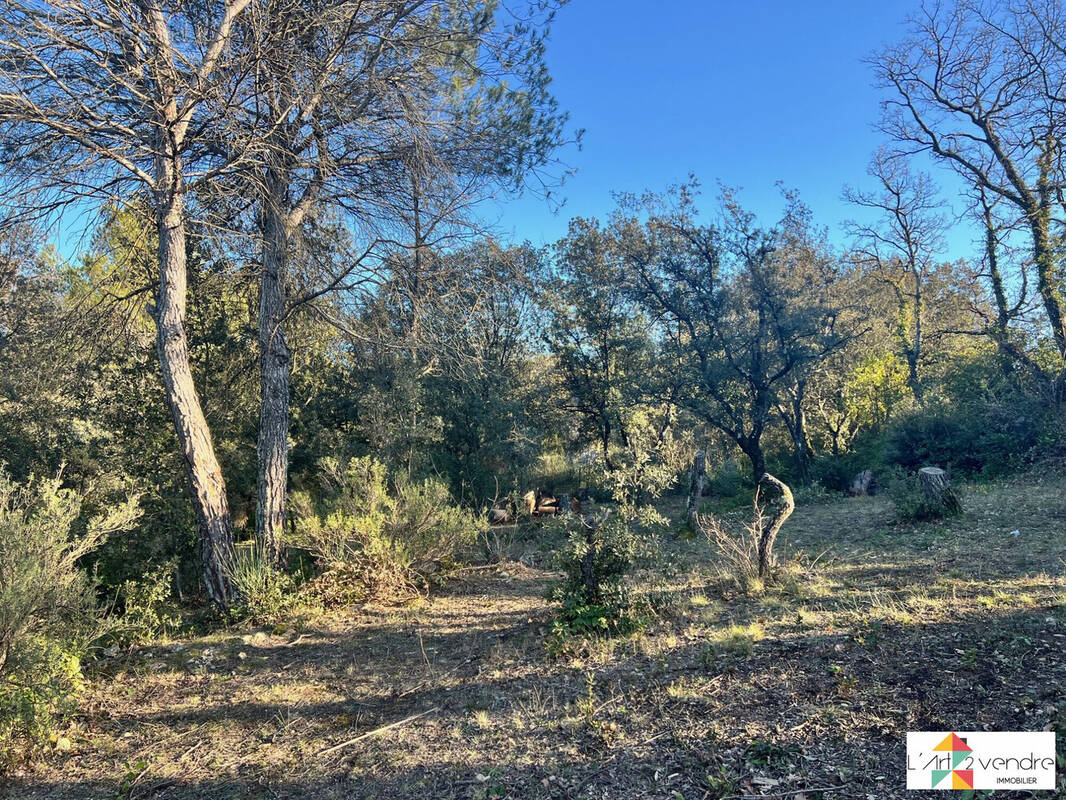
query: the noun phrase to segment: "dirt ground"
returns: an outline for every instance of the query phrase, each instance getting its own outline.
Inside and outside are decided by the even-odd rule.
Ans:
[[[0,789],[0,797],[128,800],[210,798],[465,798],[713,799],[755,797],[870,799],[945,795],[904,791],[904,734],[910,730],[1066,730],[1066,501],[1063,475],[1043,473],[996,484],[963,486],[964,517],[944,523],[899,524],[887,498],[813,498],[802,504],[782,533],[782,560],[792,565],[779,585],[748,594],[719,579],[704,541],[669,540],[658,568],[638,576],[637,584],[657,596],[658,618],[634,636],[571,647],[559,656],[544,646],[552,610],[544,595],[553,578],[535,532],[525,531],[513,550],[524,560],[459,574],[427,600],[401,609],[369,606],[334,611],[292,628],[237,630],[140,648],[105,664],[94,677],[60,751]],[[1060,763],[1060,794],[1066,797],[1066,764]],[[1001,791],[996,798],[1040,796]]]

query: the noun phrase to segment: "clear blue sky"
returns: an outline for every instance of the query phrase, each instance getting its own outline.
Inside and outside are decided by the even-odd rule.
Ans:
[[[743,188],[742,200],[770,224],[782,208],[776,181],[798,190],[835,243],[844,243],[841,222],[857,215],[840,197],[844,183],[863,185],[869,157],[885,137],[873,127],[879,116],[879,92],[864,57],[902,37],[904,19],[918,7],[918,0],[875,2],[867,0],[752,0],[737,2],[721,0],[574,0],[558,14],[547,53],[555,93],[576,127],[586,128],[583,151],[567,150],[563,159],[579,171],[561,190],[567,204],[555,216],[544,202],[529,196],[501,203],[496,213],[502,236],[542,244],[563,235],[571,215],[605,217],[613,207],[611,191],[661,190],[694,172],[704,186],[704,206],[709,214],[718,182]],[[971,256],[973,232],[962,226],[951,234],[946,258]],[[943,167],[928,166],[950,202],[959,190]]]

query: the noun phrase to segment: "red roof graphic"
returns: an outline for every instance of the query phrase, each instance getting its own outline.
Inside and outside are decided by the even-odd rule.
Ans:
[[[960,738],[955,734],[951,732],[939,745],[934,748],[934,751],[952,751],[956,752],[961,751],[968,752],[972,752],[972,748],[967,745],[965,741]]]

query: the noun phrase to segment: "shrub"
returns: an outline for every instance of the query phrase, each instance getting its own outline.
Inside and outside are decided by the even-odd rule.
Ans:
[[[250,620],[260,623],[275,623],[294,607],[297,599],[295,594],[296,584],[292,576],[275,567],[261,547],[255,543],[237,546],[226,568],[228,576],[236,595],[235,601],[228,613],[235,619]]]
[[[110,532],[130,529],[139,515],[135,497],[87,521],[81,520],[82,500],[75,492],[61,488],[60,478],[32,479],[19,486],[0,471],[0,744],[0,755],[8,762],[42,744],[54,723],[54,719],[68,709],[81,684],[81,661],[92,642],[104,632],[96,604],[93,584],[76,562],[97,547]]]
[[[325,459],[319,464],[325,491],[316,503],[305,495],[295,498],[297,541],[309,550],[322,569],[331,574],[334,581],[350,588],[358,599],[403,594],[425,586],[426,578],[438,569],[454,565],[463,549],[475,543],[485,523],[471,512],[455,506],[445,485],[436,480],[402,484],[390,493],[387,488],[385,467],[375,460],[365,457],[352,459],[343,468],[334,459]]]
[[[916,409],[895,422],[887,432],[886,460],[911,472],[925,465],[937,464],[953,472],[988,477],[1007,473],[1023,465],[1041,452],[1052,447],[1057,424],[1045,403],[1019,392],[1002,398]]]
[[[563,580],[551,588],[548,598],[560,604],[552,630],[553,640],[557,643],[569,635],[615,634],[628,632],[640,626],[624,579],[632,567],[638,551],[638,540],[624,515],[606,515],[595,523],[581,519],[572,527],[567,544],[560,555],[559,561],[565,575]]]
[[[121,620],[120,636],[128,642],[144,642],[167,634],[181,625],[181,614],[172,597],[171,584],[178,563],[177,559],[173,559],[148,572],[141,579],[124,581],[119,590],[119,596],[124,609]]]
[[[631,632],[643,626],[649,607],[644,598],[639,602],[633,597],[626,582],[627,576],[639,565],[651,563],[658,553],[656,531],[667,522],[652,506],[636,509],[624,505],[602,513],[598,520],[571,516],[562,521],[569,529],[567,543],[557,557],[565,577],[549,589],[549,599],[560,604],[553,623],[549,648],[557,651],[568,636],[615,635]]]
[[[732,458],[726,458],[708,482],[709,491],[713,496],[731,498],[739,495],[743,487],[743,477],[738,462]]]

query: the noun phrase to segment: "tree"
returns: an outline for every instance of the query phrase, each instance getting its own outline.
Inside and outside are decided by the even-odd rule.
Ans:
[[[225,483],[191,370],[186,325],[188,200],[198,187],[215,180],[241,162],[241,153],[216,147],[220,118],[204,111],[227,104],[228,75],[247,73],[231,46],[235,25],[251,0],[229,0],[218,6],[183,5],[168,8],[152,0],[129,5],[99,4],[84,0],[68,3],[4,0],[0,6],[0,124],[3,138],[4,198],[24,211],[47,212],[76,203],[126,203],[135,195],[147,203],[156,227],[156,301],[152,311],[165,394],[180,447],[198,525],[203,583],[212,602],[225,606],[231,595],[225,566],[232,546],[232,526]]]
[[[554,270],[546,278],[542,292],[548,312],[543,338],[555,361],[559,382],[559,402],[565,411],[577,414],[586,436],[600,448],[607,469],[615,469],[611,448],[629,445],[629,418],[654,383],[651,339],[647,321],[628,291],[615,239],[594,220],[579,218],[571,220],[567,236],[555,244]]]
[[[916,401],[921,402],[924,392],[922,369],[924,365],[930,285],[937,270],[936,255],[943,246],[943,235],[947,225],[943,204],[929,176],[911,173],[905,163],[882,150],[875,155],[869,170],[877,186],[874,190],[845,189],[845,198],[857,206],[875,211],[879,217],[871,223],[850,222],[847,227],[856,240],[853,253],[859,264],[891,291],[895,301],[895,336],[899,354],[907,365],[909,387]]]
[[[883,52],[872,62],[882,85],[894,94],[883,102],[882,128],[900,143],[902,153],[928,151],[976,187],[1006,201],[1030,231],[1031,251],[1047,321],[1059,357],[1066,357],[1066,304],[1057,243],[1063,222],[1061,142],[1066,131],[1066,17],[1058,0],[1034,0],[1021,4],[958,1],[952,4],[927,6],[911,21],[909,38]]]
[[[694,218],[694,185],[681,188],[673,204],[651,196],[641,204],[650,214],[642,225],[633,217],[625,224],[625,257],[635,276],[635,289],[653,319],[666,321],[666,346],[674,351],[687,379],[678,403],[731,439],[750,460],[752,480],[757,484],[767,470],[763,439],[773,412],[788,385],[846,343],[849,337],[837,323],[843,311],[833,303],[834,288],[840,276],[840,265],[818,248],[804,247],[813,240],[808,211],[793,195],[787,195],[788,207],[784,217],[774,228],[759,228],[730,191],[723,194],[720,225],[698,225]]]
[[[279,557],[287,478],[290,359],[285,327],[292,310],[346,287],[387,240],[395,248],[411,234],[412,269],[418,272],[428,249],[455,234],[456,225],[490,185],[521,186],[530,172],[544,167],[563,140],[564,116],[549,93],[543,51],[552,4],[537,4],[515,17],[483,0],[398,2],[348,0],[306,9],[275,2],[256,7],[247,28],[248,46],[259,49],[257,91],[245,106],[246,149],[260,154],[251,189],[256,197],[261,246],[259,332],[261,386],[257,534],[266,551]],[[301,243],[303,220],[324,211],[352,221],[360,246],[341,270],[323,272],[305,284],[303,294],[291,293],[292,260]]]

